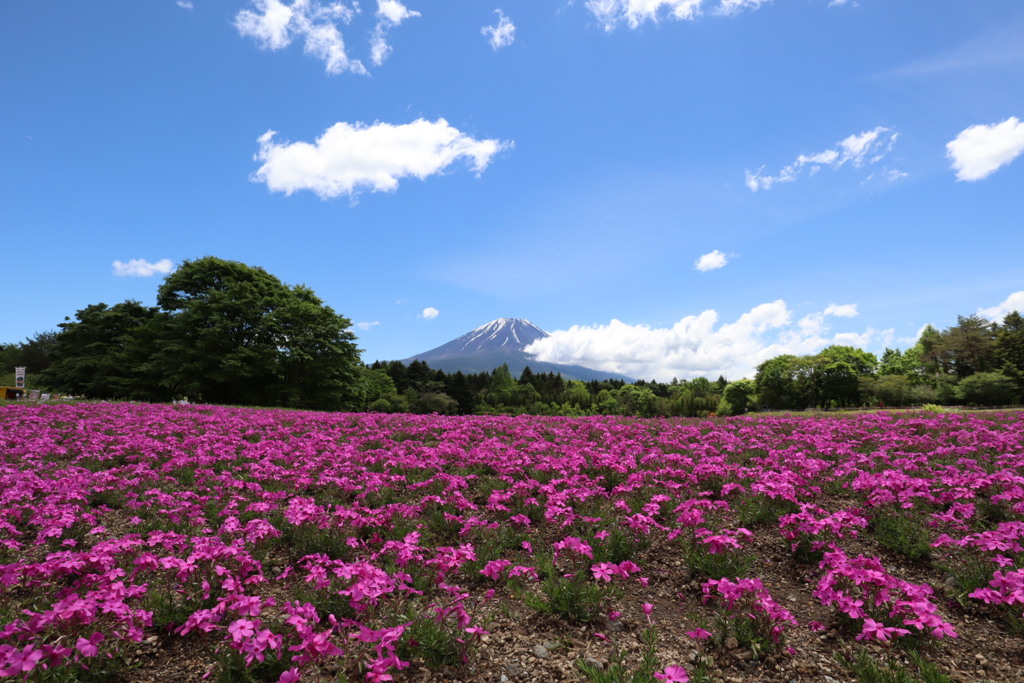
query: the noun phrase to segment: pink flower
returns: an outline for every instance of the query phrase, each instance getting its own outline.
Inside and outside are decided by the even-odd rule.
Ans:
[[[13,676],[19,673],[26,673],[32,671],[36,665],[44,656],[43,650],[35,649],[34,645],[28,644],[20,651],[12,647],[8,653],[7,668],[0,668],[0,676]]]
[[[297,667],[293,667],[283,672],[282,672],[277,683],[294,683],[300,680],[301,676]]]
[[[98,652],[97,644],[105,639],[102,633],[96,632],[89,638],[79,637],[76,644],[76,647],[83,656],[90,657],[96,656]]]
[[[654,673],[654,677],[659,680],[666,681],[666,683],[687,683],[689,680],[688,674],[684,668],[680,666],[667,666],[664,670]]]
[[[591,570],[596,580],[602,580],[606,582],[610,582],[614,576],[618,573],[616,565],[605,563],[601,563],[592,565]]]
[[[486,577],[496,581],[500,579],[505,568],[511,565],[510,561],[502,559],[498,560],[494,560],[487,563],[484,568],[478,572]]]
[[[693,630],[685,632],[684,635],[685,635],[696,640],[706,640],[710,638],[712,634],[706,630],[702,628],[698,628]]]
[[[227,629],[235,643],[240,642],[245,639],[252,637],[255,633],[256,623],[248,619],[237,619],[229,625]]]
[[[870,618],[865,618],[862,632],[856,636],[856,640],[871,640],[872,638],[881,642],[886,642],[897,636],[908,635],[910,631],[900,628],[887,626]]]
[[[940,639],[946,636],[956,638],[957,634],[953,626],[947,622],[943,622],[938,625],[931,631],[931,635],[936,638]]]

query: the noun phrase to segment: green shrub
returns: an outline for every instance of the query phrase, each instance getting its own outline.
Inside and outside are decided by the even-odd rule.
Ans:
[[[871,521],[869,530],[882,547],[899,554],[911,560],[927,560],[932,557],[931,536],[920,519],[900,510],[879,509]]]

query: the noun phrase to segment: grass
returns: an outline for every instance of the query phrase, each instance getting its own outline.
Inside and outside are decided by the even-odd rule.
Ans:
[[[929,561],[932,555],[931,535],[924,525],[920,516],[912,516],[901,511],[889,509],[881,509],[874,515],[869,526],[869,531],[883,548],[900,555],[911,561]]]
[[[682,546],[682,552],[684,561],[689,568],[696,573],[706,578],[718,579],[723,578],[736,579],[747,575],[755,559],[753,555],[740,551],[734,551],[711,554],[705,545],[691,541],[685,541]]]
[[[897,662],[882,663],[872,657],[867,649],[861,647],[853,657],[848,659],[842,655],[836,656],[841,665],[852,675],[857,683],[952,683],[952,679],[941,672],[935,664],[927,660],[917,650],[908,650],[907,655],[917,671],[913,673]]]
[[[577,624],[591,624],[596,622],[606,614],[608,602],[618,595],[615,587],[606,587],[596,583],[589,577],[589,572],[582,570],[567,576],[560,573],[549,557],[538,557],[537,565],[542,575],[542,579],[538,586],[538,592],[533,592],[523,588],[513,589],[524,604],[539,612],[550,614]]]
[[[586,678],[594,683],[656,683],[654,673],[660,667],[656,656],[657,634],[655,628],[651,627],[641,632],[639,639],[643,645],[643,650],[640,663],[636,670],[631,673],[621,650],[616,649],[606,667],[600,667],[583,660],[577,661],[577,667]]]

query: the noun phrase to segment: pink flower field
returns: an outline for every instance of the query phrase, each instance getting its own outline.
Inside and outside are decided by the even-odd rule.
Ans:
[[[1024,668],[1024,413],[962,414],[888,413],[829,416],[755,416],[713,420],[351,414],[132,404],[65,404],[0,406],[0,679],[41,681],[558,681],[1018,681]]]

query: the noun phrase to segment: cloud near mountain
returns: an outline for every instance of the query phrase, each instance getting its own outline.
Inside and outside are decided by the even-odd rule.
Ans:
[[[756,306],[731,323],[720,323],[718,312],[711,310],[685,317],[668,328],[656,328],[645,325],[631,325],[615,319],[606,325],[576,326],[555,332],[529,345],[525,350],[546,362],[577,364],[643,379],[669,380],[724,374],[730,380],[754,376],[756,365],[780,354],[810,354],[832,344],[864,346],[875,337],[887,334],[869,328],[861,332],[834,332],[828,323],[831,317],[849,317],[856,312],[856,304],[831,305],[823,311],[808,314],[794,321],[793,313],[782,299]]]

